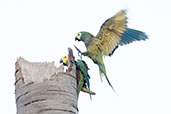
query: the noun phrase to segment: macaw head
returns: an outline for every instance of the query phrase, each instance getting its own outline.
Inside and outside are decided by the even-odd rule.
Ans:
[[[68,66],[68,56],[65,56],[61,58],[60,63],[63,63],[64,66]]]
[[[85,39],[94,37],[91,33],[83,31],[81,32],[79,32],[75,38],[75,42],[76,40],[80,41],[84,41]]]

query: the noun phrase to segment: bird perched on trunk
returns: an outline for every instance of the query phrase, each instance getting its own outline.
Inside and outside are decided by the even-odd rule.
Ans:
[[[90,83],[89,81],[90,77],[88,73],[89,68],[88,67],[86,63],[84,62],[86,61],[81,60],[77,60],[76,62],[75,60],[76,67],[76,71],[77,85],[78,85],[77,88],[77,95],[79,95],[80,91],[82,91],[90,94],[91,95],[95,95],[95,93],[91,91],[90,90]],[[60,61],[60,63],[63,63],[63,65],[68,66],[68,56],[64,56]]]
[[[97,35],[95,36],[90,33],[85,31],[79,32],[75,38],[75,40],[82,41],[83,41],[85,45],[87,50],[84,52],[83,53],[75,46],[76,48],[82,55],[87,56],[96,64],[98,65],[100,74],[100,78],[102,79],[102,74],[104,75],[107,81],[112,88],[113,88],[107,76],[105,67],[102,56],[111,56],[118,47],[120,45],[125,45],[130,43],[134,41],[137,41],[144,40],[148,39],[147,35],[143,32],[129,28],[127,28],[127,21],[126,12],[125,10],[121,10],[115,15],[105,21],[102,25]]]

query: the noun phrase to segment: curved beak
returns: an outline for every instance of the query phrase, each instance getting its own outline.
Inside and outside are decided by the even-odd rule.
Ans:
[[[63,63],[62,59],[60,59],[59,63]]]
[[[75,42],[76,41],[78,40],[79,41],[81,40],[76,37],[75,38]]]
[[[62,58],[59,63],[63,63],[64,66],[67,66],[68,62],[68,60],[65,64],[62,60]]]

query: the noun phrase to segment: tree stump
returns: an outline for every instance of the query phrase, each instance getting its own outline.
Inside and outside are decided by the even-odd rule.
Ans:
[[[15,90],[16,104],[17,110],[17,114],[76,114],[78,113],[77,102],[77,89],[76,76],[75,72],[76,70],[75,63],[74,65],[72,61],[69,60],[74,60],[73,56],[72,51],[73,50],[69,49],[69,57],[73,59],[68,60],[70,65],[68,72],[64,72],[63,69],[64,69],[62,64],[59,68],[55,68],[54,62],[49,62],[39,63],[29,62],[20,57],[20,58],[17,59],[15,77],[16,75]]]

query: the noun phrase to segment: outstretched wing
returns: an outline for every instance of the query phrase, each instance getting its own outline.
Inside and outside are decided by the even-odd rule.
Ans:
[[[110,57],[114,52],[119,46],[119,45],[124,46],[122,45],[126,45],[135,41],[139,41],[148,39],[148,37],[144,32],[137,30],[129,28],[126,28],[126,29],[123,35],[122,34],[122,38],[119,43],[114,49],[112,52],[112,53],[109,54]]]
[[[110,18],[105,21],[102,25],[99,32],[94,39],[94,42],[102,52],[103,55],[106,56],[111,55],[116,46],[118,45],[121,39],[123,34],[125,32],[127,25],[126,26],[127,22],[126,12],[123,10],[122,10],[117,13],[117,14]]]
[[[129,28],[127,28],[122,37],[122,39],[119,44],[122,46],[123,45],[125,45],[131,43],[135,41],[139,41],[148,39],[148,37],[144,32]]]

